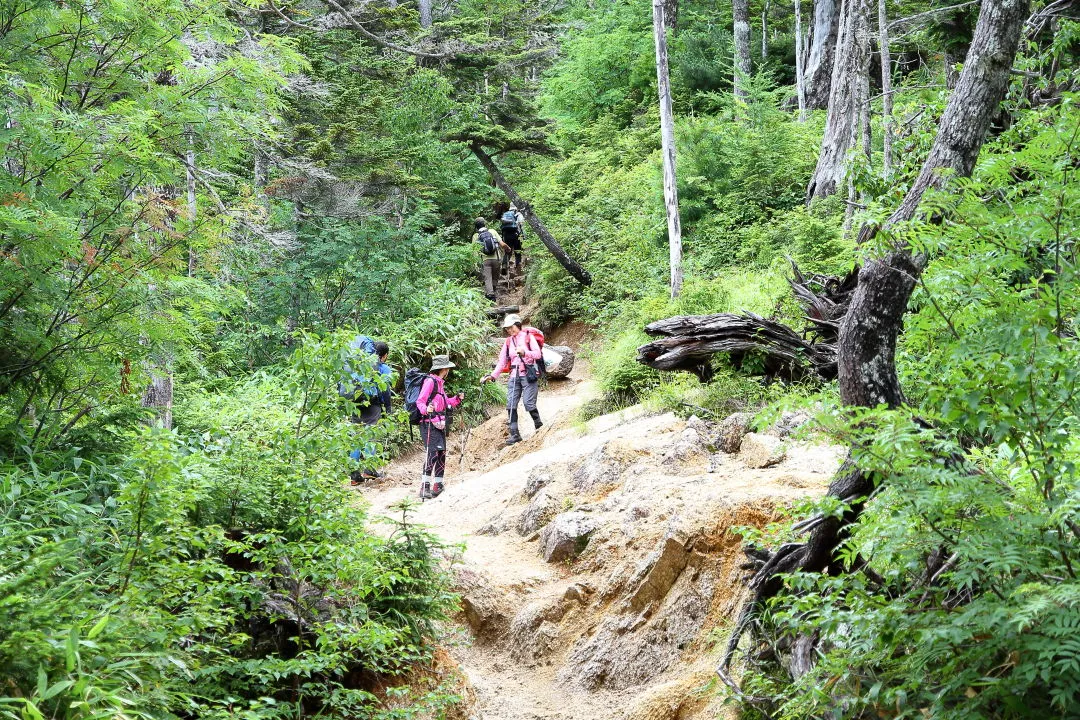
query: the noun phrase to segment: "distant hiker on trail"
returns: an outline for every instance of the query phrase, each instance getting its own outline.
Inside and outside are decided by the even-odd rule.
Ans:
[[[508,272],[511,257],[514,259],[515,273],[520,274],[522,267],[522,243],[524,235],[524,218],[514,205],[511,205],[508,211],[503,214],[500,221],[500,227],[503,239],[509,250],[504,256],[501,267]]]
[[[502,325],[507,335],[494,370],[490,375],[485,377],[481,382],[493,382],[504,372],[510,371],[507,395],[507,406],[510,434],[505,444],[511,445],[522,441],[519,431],[517,407],[519,400],[523,400],[525,408],[530,414],[537,430],[543,426],[536,404],[538,393],[539,368],[537,364],[542,357],[541,347],[531,332],[523,330],[521,318],[515,314],[509,314],[504,319]]]
[[[416,401],[416,407],[420,414],[421,437],[425,448],[425,459],[419,496],[423,500],[434,498],[441,494],[444,488],[444,478],[446,462],[446,437],[450,421],[450,409],[460,405],[462,398],[461,394],[447,398],[444,383],[450,369],[456,367],[445,354],[433,357],[430,373],[424,381]]]
[[[496,285],[501,269],[505,264],[506,254],[510,249],[496,231],[487,228],[485,218],[481,217],[475,220],[474,224],[476,231],[473,235],[473,242],[478,243],[483,259],[482,271],[485,291],[485,296],[490,300],[495,300],[496,294]]]
[[[391,390],[393,383],[393,372],[386,362],[389,350],[387,343],[380,341],[376,342],[365,336],[359,336],[350,343],[350,349],[366,353],[374,356],[374,369],[381,377],[385,388],[380,388],[377,381],[367,376],[361,371],[346,368],[350,375],[350,381],[339,386],[339,394],[355,402],[359,413],[350,417],[351,422],[368,426],[376,425],[385,411],[388,415],[391,411]],[[381,477],[371,460],[366,464],[362,464],[360,469],[350,472],[351,483],[355,485],[366,480]],[[351,460],[360,461],[377,457],[377,452],[374,443],[370,442],[363,447],[353,450],[350,454]]]

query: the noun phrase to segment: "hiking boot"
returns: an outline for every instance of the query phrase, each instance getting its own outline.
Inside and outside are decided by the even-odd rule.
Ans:
[[[361,484],[366,479],[360,471],[353,470],[355,471],[350,472],[350,484],[354,486]]]
[[[432,499],[433,497],[430,483],[426,480],[422,482],[421,487],[419,493],[419,498],[422,500]]]
[[[430,494],[430,498],[434,498],[439,496],[443,492],[445,487],[443,481],[435,481],[431,487]]]
[[[506,440],[505,445],[509,446],[517,443],[522,442],[522,438],[518,435],[513,435]]]

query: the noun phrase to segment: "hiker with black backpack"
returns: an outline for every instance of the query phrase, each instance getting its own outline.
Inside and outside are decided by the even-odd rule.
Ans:
[[[522,264],[523,219],[515,205],[511,205],[508,211],[501,216],[500,225],[503,239],[508,248],[504,256],[501,266],[504,271],[509,272],[511,258],[513,261],[515,274],[521,274]]]
[[[411,418],[419,415],[420,433],[425,449],[425,459],[419,496],[423,500],[434,498],[441,494],[444,488],[447,448],[446,436],[449,429],[451,409],[460,405],[463,395],[447,396],[444,383],[449,371],[456,366],[446,354],[433,357],[430,373],[424,378],[413,404],[409,403],[409,393],[407,388],[407,405]]]
[[[480,217],[475,220],[474,224],[476,231],[473,235],[473,242],[478,244],[483,259],[482,268],[482,273],[486,297],[490,300],[496,300],[496,285],[500,274],[500,270],[505,261],[506,253],[510,249],[497,232],[488,228],[484,217]]]
[[[483,378],[482,383],[493,382],[503,373],[509,371],[509,381],[507,391],[507,408],[510,434],[505,444],[512,445],[522,441],[519,430],[517,408],[519,401],[523,401],[526,410],[532,417],[535,429],[539,430],[543,424],[536,406],[540,373],[539,363],[542,359],[542,348],[532,333],[523,330],[521,318],[515,314],[507,314],[502,324],[507,336],[504,342],[494,370],[490,375]]]

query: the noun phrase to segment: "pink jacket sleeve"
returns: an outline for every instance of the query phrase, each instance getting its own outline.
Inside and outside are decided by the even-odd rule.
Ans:
[[[528,337],[528,341],[526,346],[525,357],[534,361],[541,359],[542,355],[542,351],[534,337],[529,332]]]
[[[422,415],[426,415],[427,407],[430,401],[435,388],[435,382],[430,376],[424,380],[421,390],[417,398],[417,408]]]
[[[493,371],[490,376],[493,380],[497,379],[504,372],[510,370],[510,360],[508,350],[508,340],[503,342],[497,362]]]

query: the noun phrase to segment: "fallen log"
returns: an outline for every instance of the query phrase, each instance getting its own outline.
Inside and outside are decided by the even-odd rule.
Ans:
[[[748,312],[674,317],[652,323],[645,328],[646,334],[662,338],[638,347],[637,361],[650,367],[670,371],[679,370],[693,373],[704,383],[712,376],[712,356],[716,353],[728,353],[736,366],[745,371],[791,381],[813,376],[825,382],[837,378],[837,341],[840,322],[846,311],[858,281],[858,267],[843,277],[805,274],[791,261],[793,274],[790,285],[805,314],[806,326],[801,334],[782,324]],[[751,358],[760,363],[752,366]]]
[[[518,313],[521,308],[517,305],[507,305],[503,306],[498,306],[487,310],[486,314],[491,317],[500,317],[512,313]]]
[[[759,353],[764,360],[762,373],[794,381],[813,373],[825,381],[836,378],[836,349],[834,343],[810,342],[786,326],[751,313],[723,313],[702,316],[679,316],[651,323],[644,329],[648,335],[662,337],[638,348],[637,360],[647,366],[662,370],[681,370],[695,373],[703,382],[708,380],[712,355],[721,352],[731,353],[741,363],[749,353]]]

